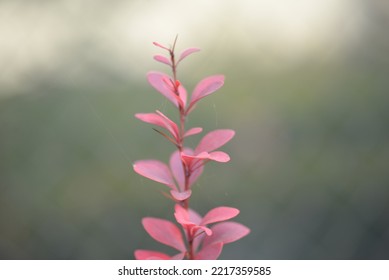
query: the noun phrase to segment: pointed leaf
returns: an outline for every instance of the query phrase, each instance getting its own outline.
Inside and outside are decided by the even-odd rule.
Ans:
[[[169,169],[167,165],[157,160],[139,160],[141,161],[137,161],[133,164],[133,168],[135,172],[147,178],[166,185],[174,189],[176,188],[174,182],[174,180]]]
[[[171,259],[171,257],[163,253],[157,251],[145,250],[136,250],[134,253],[136,261],[137,260],[167,260]]]
[[[158,130],[154,128],[151,128],[155,131],[161,135],[170,142],[175,145],[177,145],[177,140],[174,139],[170,136],[169,136],[163,132]]]
[[[212,229],[213,234],[210,236],[205,237],[204,240],[203,246],[208,246],[208,245],[221,242],[225,244],[233,242],[238,240],[250,233],[250,229],[243,225],[239,223],[233,222],[223,222],[213,226],[211,229]]]
[[[161,117],[161,119],[164,123],[166,129],[174,136],[177,141],[179,137],[179,133],[177,124],[175,123],[166,116],[161,112],[157,110],[157,114]]]
[[[152,238],[161,243],[174,248],[182,252],[186,252],[185,244],[183,240],[181,232],[177,226],[171,222],[163,219],[153,218],[148,217],[142,219],[142,223],[145,229]]]
[[[235,134],[235,131],[230,129],[219,129],[210,132],[203,137],[199,143],[195,150],[195,154],[198,154],[205,151],[206,152],[210,152],[216,149],[217,149],[225,144],[233,138]]]
[[[193,53],[200,51],[200,49],[199,48],[191,47],[193,48],[189,48],[185,50],[181,53],[178,61],[177,64],[186,57]]]
[[[216,76],[211,76],[204,79],[199,82],[195,88],[191,97],[190,106],[192,106],[201,99],[213,93],[224,85],[224,76],[222,75],[214,75]]]
[[[177,141],[178,135],[178,129],[177,125],[163,114],[161,112],[157,111],[157,113],[139,113],[135,114],[135,117],[144,122],[158,126],[163,128],[169,131],[176,141]]]
[[[135,114],[135,117],[140,120],[147,123],[153,124],[158,126],[166,128],[165,127],[165,125],[160,116],[154,113],[139,113]]]
[[[170,51],[169,48],[166,47],[157,42],[153,42],[154,45],[161,48],[166,50],[169,51]]]
[[[195,127],[190,129],[185,132],[184,137],[186,137],[194,135],[201,133],[203,129],[200,127]]]
[[[238,215],[240,211],[238,209],[230,207],[225,207],[221,206],[223,207],[217,207],[209,211],[204,217],[201,222],[201,225],[206,225],[212,223],[224,221],[233,218]]]
[[[170,60],[166,57],[162,55],[155,55],[153,58],[157,61],[168,65],[171,66],[171,64]]]
[[[162,94],[178,108],[178,104],[177,97],[170,87],[168,87],[165,81],[168,80],[166,81],[172,80],[169,76],[163,73],[157,72],[149,72],[147,75],[147,79],[150,84],[159,92]]]
[[[203,246],[203,248],[196,254],[195,259],[198,260],[216,260],[220,255],[222,251],[223,245],[223,243],[219,242],[220,243],[215,243],[207,245],[208,246]]]

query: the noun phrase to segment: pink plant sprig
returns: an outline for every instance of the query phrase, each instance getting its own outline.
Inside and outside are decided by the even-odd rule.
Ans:
[[[247,227],[235,222],[224,222],[238,215],[239,210],[231,207],[218,207],[209,211],[203,218],[193,210],[189,208],[189,203],[192,192],[192,187],[203,171],[204,165],[210,161],[225,163],[229,161],[230,157],[227,153],[216,150],[232,139],[236,133],[229,129],[217,129],[206,134],[200,141],[196,148],[192,149],[184,146],[184,140],[188,137],[203,132],[202,127],[185,128],[186,117],[190,114],[201,99],[217,91],[224,83],[224,75],[216,75],[205,78],[198,83],[191,95],[189,101],[187,91],[177,78],[177,67],[182,60],[200,50],[196,48],[191,48],[184,50],[176,61],[175,52],[176,39],[170,49],[154,41],[154,45],[168,51],[169,57],[161,55],[154,55],[155,60],[171,67],[172,77],[164,73],[156,72],[149,72],[146,79],[153,87],[170,101],[178,109],[179,117],[179,125],[159,111],[152,113],[139,113],[135,115],[139,120],[164,129],[164,131],[153,129],[176,146],[177,150],[170,157],[169,165],[155,159],[136,161],[133,166],[135,172],[147,178],[170,187],[170,192],[164,194],[175,202],[175,216],[177,223],[181,225],[184,236],[175,224],[167,220],[147,217],[142,220],[142,224],[149,235],[159,242],[174,248],[181,252],[172,257],[160,252],[145,250],[135,250],[135,259],[216,259],[220,255],[223,245],[237,240],[247,235],[250,231]],[[217,223],[209,228],[207,225]]]
[[[143,226],[150,236],[161,243],[171,247],[180,252],[172,256],[157,251],[143,250],[135,250],[135,257],[138,259],[183,259],[184,257],[201,260],[202,259],[213,260],[218,258],[222,250],[224,244],[233,242],[243,237],[248,234],[248,228],[236,222],[224,222],[234,217],[239,213],[239,209],[228,207],[218,207],[211,210],[203,217],[191,209],[187,209],[176,203],[174,216],[176,220],[181,226],[186,234],[184,239],[180,230],[175,224],[167,220],[147,217],[142,220]],[[189,252],[184,240],[186,239],[190,245]],[[212,227],[207,226],[214,223]]]

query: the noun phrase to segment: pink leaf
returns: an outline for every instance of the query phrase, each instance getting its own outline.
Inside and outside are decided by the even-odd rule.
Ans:
[[[191,54],[197,52],[201,50],[198,48],[191,47],[193,48],[189,48],[185,50],[181,53],[178,61],[177,64],[186,57]]]
[[[235,208],[229,207],[216,207],[208,212],[204,217],[202,220],[201,225],[206,225],[212,223],[224,221],[233,218],[239,214],[239,210]]]
[[[147,75],[147,79],[150,84],[159,92],[162,94],[178,108],[178,104],[177,97],[170,87],[168,87],[165,81],[169,81],[172,80],[169,76],[163,73],[157,72],[149,72]]]
[[[196,225],[190,219],[189,213],[185,208],[178,204],[175,205],[175,210],[174,215],[177,221],[177,222],[183,226],[192,225]]]
[[[156,113],[141,113],[135,114],[135,117],[144,122],[148,123],[164,128],[169,131],[176,141],[178,137],[178,128],[176,124],[160,112],[158,110],[156,115]]]
[[[207,236],[204,240],[203,246],[208,246],[208,245],[221,242],[225,244],[233,242],[238,240],[250,233],[250,229],[243,225],[235,222],[223,222],[215,225],[211,228],[213,233],[211,236]]]
[[[135,172],[147,178],[166,185],[173,189],[176,189],[173,178],[169,169],[167,165],[162,162],[155,160],[139,160],[141,161],[137,161],[133,164],[133,168]]]
[[[201,235],[196,236],[193,241],[193,249],[194,251],[198,251],[198,249],[203,242],[204,238],[208,235],[203,234],[199,234]]]
[[[170,51],[169,48],[166,47],[162,45],[157,42],[153,42],[154,45],[161,48],[166,50],[169,51]]]
[[[185,209],[185,208],[178,204],[176,204],[175,207],[175,211],[174,215],[178,223],[180,224],[186,229],[190,230],[191,234],[194,235],[198,230],[203,231],[208,235],[212,235],[212,231],[208,228],[204,226],[197,224],[190,220],[190,216],[189,211]]]
[[[153,58],[157,61],[168,65],[171,66],[171,64],[170,60],[166,57],[162,55],[155,55]]]
[[[170,159],[170,167],[174,177],[179,187],[179,189],[183,191],[185,188],[185,176],[183,167],[179,153],[179,151],[177,151],[173,153]]]
[[[177,226],[171,222],[163,219],[153,218],[148,217],[142,219],[142,223],[145,229],[152,238],[161,243],[174,248],[182,252],[186,252],[185,244],[183,240],[181,232]]]
[[[157,110],[157,114],[161,117],[163,122],[164,122],[165,126],[166,129],[174,136],[177,141],[179,137],[179,135],[178,128],[176,123],[175,123],[166,116],[161,112]]]
[[[171,257],[171,260],[183,260],[185,256],[186,252],[182,252],[182,253],[177,254]]]
[[[212,234],[212,230],[204,226],[196,226],[191,229],[192,234],[195,235],[199,233],[200,231],[200,234],[203,230],[207,236],[211,236]]]
[[[195,154],[198,154],[205,151],[206,152],[210,152],[222,146],[232,139],[235,135],[235,131],[228,129],[219,129],[210,132],[203,137],[198,145],[195,150]]]
[[[167,260],[171,259],[171,257],[163,253],[157,251],[145,250],[136,250],[134,253],[136,261],[137,260]]]
[[[197,102],[201,99],[211,94],[223,86],[224,82],[224,76],[222,75],[214,75],[216,76],[211,76],[204,79],[199,82],[195,88],[191,97],[190,106],[191,107]]]
[[[191,190],[183,191],[184,192],[179,192],[175,190],[171,190],[170,192],[173,198],[178,201],[182,201],[188,199],[191,195]]]
[[[222,251],[223,245],[224,244],[220,242],[218,243],[210,244],[207,246],[203,246],[203,248],[196,254],[195,259],[198,260],[216,260],[220,255]]]
[[[184,191],[185,189],[185,174],[182,163],[181,158],[179,151],[176,151],[171,155],[170,160],[170,168],[177,183],[181,191]],[[185,150],[185,152],[189,153],[190,152],[189,150]]]
[[[230,159],[229,155],[223,152],[219,151],[217,151],[210,153],[206,152],[202,152],[196,155],[188,155],[182,154],[182,158],[186,164],[191,166],[195,166],[197,162],[194,160],[210,160],[220,162],[228,162]]]
[[[187,92],[183,85],[181,84],[179,84],[178,89],[179,97],[180,101],[177,101],[181,104],[182,108],[185,108],[186,107],[187,97]]]
[[[209,153],[205,152],[200,153],[195,155],[188,155],[184,153],[181,153],[181,157],[183,161],[184,161],[187,166],[191,166],[194,161],[194,160],[199,159],[204,160],[209,158]]]
[[[192,209],[189,208],[188,210],[189,216],[189,220],[194,223],[198,225],[201,223],[202,219],[202,218],[197,212]]]
[[[228,154],[224,152],[218,151],[214,151],[216,152],[211,152],[209,155],[209,159],[215,161],[224,163],[230,161],[230,158]]]
[[[160,116],[154,113],[138,113],[134,115],[136,116],[135,117],[144,122],[156,125],[162,127],[164,127],[164,123],[162,120]]]
[[[195,182],[196,182],[203,172],[204,168],[204,167],[205,166],[201,165],[198,167],[194,170],[193,169],[190,177],[189,180],[189,186],[192,187]]]
[[[192,128],[186,131],[184,135],[184,137],[186,137],[194,135],[201,133],[203,129],[200,127],[194,127],[196,128]]]

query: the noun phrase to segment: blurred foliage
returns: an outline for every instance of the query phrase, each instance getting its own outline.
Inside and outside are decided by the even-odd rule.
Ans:
[[[238,207],[242,212],[236,219],[252,229],[252,234],[236,243],[227,245],[221,258],[228,259],[387,259],[389,255],[389,110],[389,61],[387,55],[389,48],[386,17],[371,19],[365,42],[351,48],[336,60],[323,57],[306,57],[290,64],[272,68],[262,63],[265,54],[239,52],[233,47],[221,48],[216,36],[207,48],[182,67],[180,74],[190,90],[203,75],[222,72],[227,78],[224,88],[200,103],[189,120],[189,125],[202,126],[208,131],[217,128],[234,128],[237,133],[233,141],[224,148],[232,157],[231,163],[225,165],[209,164],[194,190],[192,207],[203,214],[212,207],[223,205]],[[136,112],[147,112],[158,109],[174,117],[174,109],[142,79],[117,75],[117,68],[89,58],[85,65],[89,75],[73,80],[74,69],[59,68],[54,72],[36,73],[34,80],[18,90],[0,88],[5,93],[0,102],[0,259],[129,259],[136,248],[158,249],[159,245],[146,235],[140,223],[143,216],[172,217],[172,204],[159,193],[164,187],[134,174],[130,165],[134,160],[148,158],[166,160],[174,149],[146,124],[138,122],[133,116]],[[199,138],[189,139],[188,144],[195,145]],[[79,60],[85,64],[82,51]],[[143,52],[131,55],[146,56]]]

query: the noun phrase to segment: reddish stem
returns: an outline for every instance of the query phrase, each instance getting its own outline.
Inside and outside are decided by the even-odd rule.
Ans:
[[[180,130],[177,146],[181,156],[184,148],[184,139],[185,129],[186,113],[185,108],[179,104],[179,108]],[[174,51],[177,39],[177,35],[176,37],[173,46],[169,51],[171,61],[173,78],[174,79],[173,83],[174,93],[179,97],[179,90],[178,92],[179,83],[177,83],[177,66],[175,60]],[[193,261],[194,257],[193,242],[193,237],[189,229],[186,232],[187,241],[188,245],[187,258]],[[185,175],[184,186],[185,191],[189,190],[190,186],[189,185],[189,180],[191,173],[188,167],[182,159],[181,160],[182,164]],[[182,205],[185,209],[189,209],[189,198],[183,201],[182,200]]]

